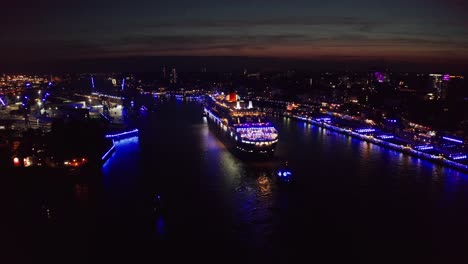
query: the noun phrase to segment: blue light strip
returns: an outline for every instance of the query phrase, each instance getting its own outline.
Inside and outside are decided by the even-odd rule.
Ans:
[[[375,129],[371,128],[366,128],[362,129],[357,129],[356,132],[360,133],[364,133],[375,132]]]
[[[115,149],[115,145],[113,144],[111,148],[102,156],[102,160],[105,160],[106,158],[112,151],[113,150]]]
[[[124,132],[116,134],[111,134],[105,135],[105,138],[111,138],[118,137],[129,134],[138,133],[139,131],[138,129],[134,129],[134,130]]]
[[[254,126],[252,127],[237,127],[236,130],[237,132],[242,131],[261,131],[270,130],[274,130],[276,131],[275,127],[271,126]]]
[[[91,76],[91,81],[92,87],[94,90],[95,87],[94,80],[93,76]]]
[[[418,145],[420,146],[415,146],[414,148],[421,151],[422,150],[429,150],[434,149],[434,147],[429,145]]]
[[[125,80],[125,78],[123,78],[121,88],[122,92],[124,90]]]
[[[6,105],[2,98],[0,98],[0,101],[3,106],[7,106]]]
[[[383,139],[392,139],[395,137],[392,135],[381,135],[379,136],[378,137],[378,138]]]
[[[101,114],[104,118],[110,122],[112,122],[107,116],[102,113]]]
[[[461,140],[456,139],[444,136],[443,135],[443,139],[457,143],[463,144],[464,142]]]
[[[94,95],[106,97],[116,99],[122,99],[121,97],[117,96],[109,95],[101,93],[93,92],[92,95]]]
[[[311,118],[308,118],[296,115],[288,115],[289,117],[305,121],[318,126],[345,134],[350,136],[355,137],[368,142],[387,147],[391,149],[399,151],[403,153],[412,155],[417,157],[431,161],[464,171],[468,171],[468,165],[454,161],[441,155],[436,155],[423,152],[404,145],[397,144],[382,140],[377,138],[369,137],[365,135],[355,132],[348,128],[342,128],[326,123],[317,121]]]

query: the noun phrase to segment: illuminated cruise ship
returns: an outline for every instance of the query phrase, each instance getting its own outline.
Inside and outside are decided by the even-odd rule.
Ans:
[[[273,155],[278,139],[278,131],[268,120],[265,113],[253,107],[251,101],[247,104],[243,101],[234,92],[227,95],[221,94],[208,95],[206,99],[206,104],[204,110],[208,120],[209,125],[225,140],[229,147],[235,148],[241,152],[271,156]]]

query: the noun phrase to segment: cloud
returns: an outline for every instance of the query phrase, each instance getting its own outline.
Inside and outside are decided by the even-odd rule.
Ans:
[[[468,41],[458,42],[429,38],[393,37],[381,36],[377,37],[371,34],[357,33],[334,34],[330,36],[323,36],[319,34],[255,34],[233,35],[229,34],[215,35],[210,34],[202,35],[197,34],[187,35],[143,35],[117,36],[113,38],[91,39],[85,41],[81,39],[62,41],[64,40],[54,40],[19,43],[0,43],[0,56],[5,57],[33,57],[37,59],[58,58],[78,58],[105,57],[135,55],[207,55],[263,56],[270,57],[301,57],[329,55],[344,56],[363,56],[381,54],[402,55],[406,56],[411,55],[442,56],[441,51],[451,51],[445,53],[451,57],[468,57]]]
[[[145,22],[120,20],[116,21],[111,24],[106,23],[92,27],[86,26],[77,29],[77,33],[82,34],[114,34],[116,33],[127,34],[131,32],[138,33],[167,33],[183,31],[190,31],[217,32],[221,31],[238,32],[254,31],[272,29],[301,30],[309,30],[312,28],[346,28],[344,29],[360,32],[370,32],[375,31],[382,27],[390,25],[389,21],[366,18],[349,16],[314,16],[298,17],[282,16],[270,18],[265,18],[262,16],[257,18],[237,19],[227,19],[219,18],[213,19],[203,18],[180,19],[160,20],[157,18]]]
[[[292,26],[296,27],[307,26],[336,26],[353,27],[359,31],[368,32],[379,26],[388,24],[388,22],[381,20],[375,20],[349,16],[311,16],[307,17],[285,17],[263,18],[235,19],[187,19],[168,21],[157,21],[149,23],[137,24],[134,26],[138,28],[155,29],[193,28],[202,28],[207,29],[211,28],[236,29],[242,29],[254,27],[273,27]]]

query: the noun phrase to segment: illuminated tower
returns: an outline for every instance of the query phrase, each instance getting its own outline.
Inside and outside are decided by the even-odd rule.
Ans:
[[[94,80],[94,79],[92,75],[91,76],[91,85],[93,92],[95,87]]]
[[[451,78],[449,74],[445,74],[442,76],[442,80],[440,94],[440,98],[441,100],[445,100],[447,97],[447,92],[450,80],[451,80]]]

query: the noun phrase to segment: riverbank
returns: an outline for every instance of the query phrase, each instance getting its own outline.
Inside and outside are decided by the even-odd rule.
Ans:
[[[302,117],[297,115],[283,115],[286,117],[302,121],[327,129],[359,139],[384,147],[394,150],[426,160],[442,165],[459,170],[463,172],[468,172],[468,165],[467,165],[450,160],[441,155],[435,155],[416,150],[411,147],[407,145],[402,145],[389,142],[385,139],[380,139],[373,136],[359,133],[352,130],[338,127],[324,121],[317,121],[311,118]]]

